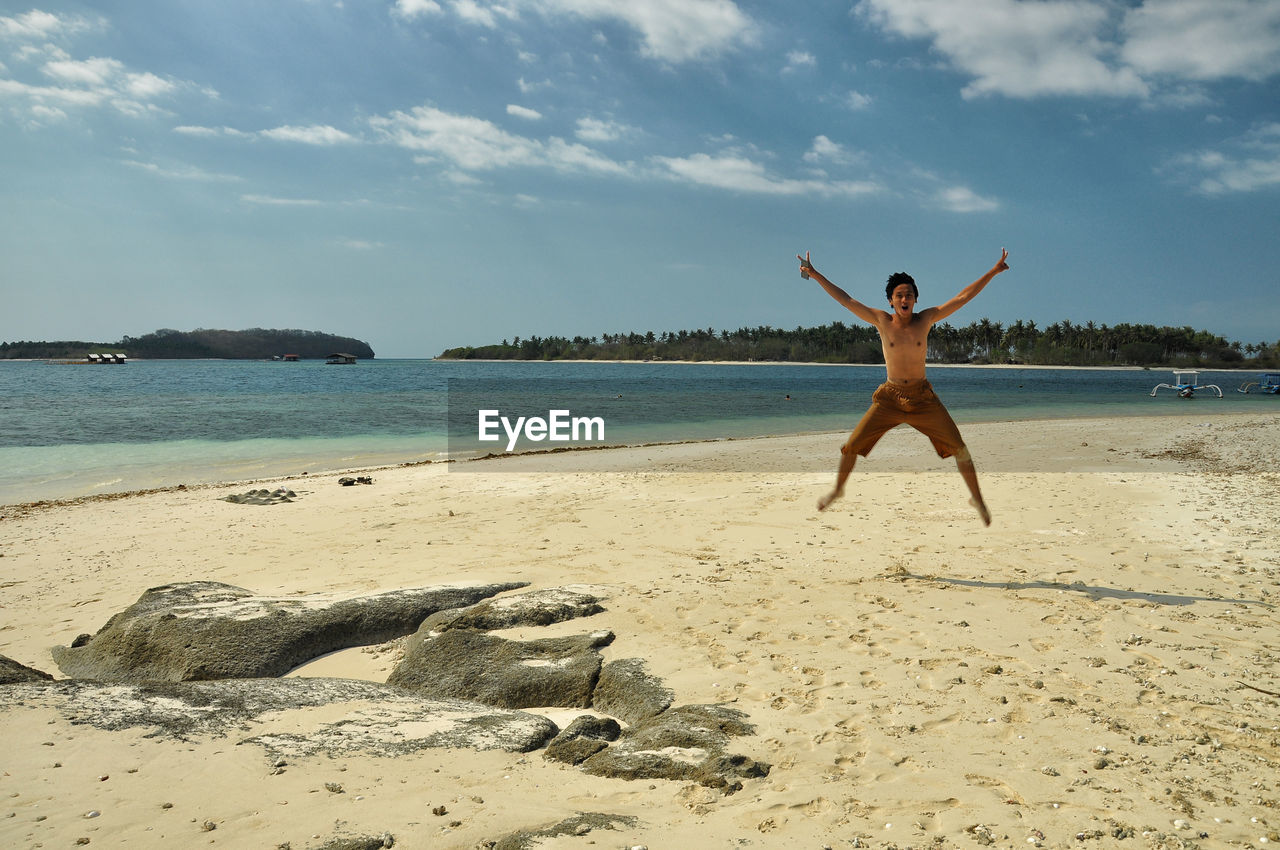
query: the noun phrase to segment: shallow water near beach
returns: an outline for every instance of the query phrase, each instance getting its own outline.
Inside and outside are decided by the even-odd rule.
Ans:
[[[780,434],[849,431],[884,375],[883,366],[554,362],[450,362],[426,360],[374,360],[337,368],[320,362],[138,361],[122,366],[75,367],[38,362],[0,363],[0,504],[187,484],[254,479],[319,471],[442,460],[504,450],[507,440],[482,444],[477,440],[476,413],[482,407],[544,413],[559,408],[602,420],[604,445],[734,439]],[[1150,388],[1173,377],[1170,371],[953,367],[932,366],[930,379],[958,422],[1280,411],[1280,397],[1234,392],[1252,372],[1203,372],[1200,381],[1222,387],[1224,399],[1204,391],[1188,402],[1167,391],[1151,399]],[[522,442],[521,450],[553,447]]]

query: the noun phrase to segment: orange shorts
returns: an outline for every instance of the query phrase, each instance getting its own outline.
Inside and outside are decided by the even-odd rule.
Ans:
[[[939,456],[943,458],[953,456],[965,446],[958,428],[927,380],[921,380],[908,387],[887,382],[878,387],[873,396],[872,404],[841,450],[843,454],[856,453],[865,457],[884,434],[898,425],[907,424],[929,437]]]

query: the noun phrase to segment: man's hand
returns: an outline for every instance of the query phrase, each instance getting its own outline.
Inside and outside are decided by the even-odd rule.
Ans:
[[[1007,249],[1002,248],[1002,255],[1000,260],[993,269],[993,272],[997,274],[1007,270],[1010,268],[1007,262],[1008,253]]]
[[[800,271],[803,278],[808,279],[810,275],[814,270],[809,258],[809,252],[807,250],[806,253],[802,258],[799,254],[796,259],[800,260]]]

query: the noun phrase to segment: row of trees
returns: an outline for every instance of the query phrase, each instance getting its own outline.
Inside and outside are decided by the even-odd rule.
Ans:
[[[928,357],[933,362],[1044,365],[1106,366],[1116,365],[1280,368],[1280,343],[1240,344],[1202,330],[1131,324],[1103,325],[1062,321],[1040,329],[1034,321],[1018,320],[1008,326],[985,318],[960,328],[942,322],[930,333]],[[453,348],[440,353],[444,359],[723,360],[857,363],[882,363],[883,355],[877,331],[869,326],[848,326],[837,322],[817,327],[786,330],[766,326],[717,331],[711,328],[690,331],[605,334],[595,337],[530,337],[486,346]]]
[[[82,358],[91,353],[123,353],[130,357],[148,359],[266,359],[285,354],[296,354],[303,358],[324,358],[333,353],[343,352],[367,359],[375,357],[372,348],[365,342],[351,338],[315,331],[288,329],[283,330],[255,328],[241,331],[202,329],[186,332],[165,328],[139,337],[124,336],[118,343],[98,343],[73,341],[0,343],[0,359],[47,359]]]

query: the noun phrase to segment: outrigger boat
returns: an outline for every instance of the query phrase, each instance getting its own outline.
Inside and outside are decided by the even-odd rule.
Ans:
[[[1198,382],[1199,371],[1175,370],[1173,373],[1175,384],[1161,383],[1154,387],[1150,394],[1153,398],[1157,395],[1157,391],[1162,388],[1174,390],[1180,398],[1188,399],[1193,398],[1196,391],[1201,390],[1214,390],[1219,398],[1224,397],[1219,386],[1211,384],[1201,385]]]
[[[1236,390],[1241,393],[1249,393],[1255,390],[1259,392],[1271,394],[1280,394],[1280,373],[1268,373],[1263,375],[1257,380],[1247,382]]]

